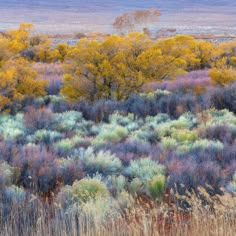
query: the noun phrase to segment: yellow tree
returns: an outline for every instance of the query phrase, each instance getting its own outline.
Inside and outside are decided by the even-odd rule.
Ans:
[[[142,34],[134,33],[126,37],[112,36],[107,38],[104,42],[92,41],[84,39],[79,42],[76,47],[71,48],[67,58],[67,64],[65,69],[67,73],[64,80],[64,85],[61,91],[67,98],[76,99],[83,97],[92,100],[99,98],[111,98],[122,99],[128,96],[129,92],[135,92],[140,89],[144,82],[144,78],[142,78],[136,61],[138,56],[144,49],[148,47],[149,38]]]
[[[215,62],[215,67],[214,67],[209,70],[209,74],[212,80],[212,83],[215,85],[225,86],[226,85],[235,81],[236,81],[236,72],[235,68],[227,63],[227,58],[223,58]]]
[[[25,97],[29,96],[33,97],[46,95],[45,88],[48,84],[47,81],[37,79],[37,72],[32,68],[30,63],[26,60],[22,58],[17,58],[19,59],[10,60],[5,63],[0,72],[0,109],[1,111],[10,107],[14,104],[20,102]]]
[[[33,29],[33,25],[29,23],[24,23],[20,24],[19,28],[15,30],[10,30],[6,32],[7,38],[8,36],[10,40],[8,46],[10,51],[14,53],[18,53],[26,49],[30,46],[30,42],[31,30]]]
[[[37,62],[38,61],[46,63],[49,63],[53,61],[52,50],[52,40],[51,40],[45,35],[41,35],[36,38],[32,38],[34,39],[37,40],[34,44],[33,48],[34,48],[34,58]]]
[[[99,50],[99,42],[95,41],[91,41],[87,39],[82,39],[77,43],[76,47],[72,47],[68,55],[68,59],[67,63],[65,67],[65,71],[67,72],[64,77],[64,84],[61,90],[62,94],[67,97],[71,99],[78,99],[82,97],[91,100],[95,100],[98,96],[99,90],[98,86],[99,82],[99,66],[104,57],[104,56]]]
[[[51,58],[55,61],[57,61],[64,62],[65,58],[66,57],[69,50],[69,45],[66,43],[59,43],[59,45],[58,43],[52,51],[51,54]]]

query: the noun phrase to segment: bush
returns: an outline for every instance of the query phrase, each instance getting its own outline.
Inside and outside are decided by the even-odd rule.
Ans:
[[[86,171],[90,174],[94,174],[97,172],[106,175],[119,173],[119,172],[121,169],[122,165],[120,160],[113,154],[112,154],[108,151],[102,151],[102,150],[95,154],[92,148],[88,148],[84,153],[84,155],[82,155],[80,159],[85,168]]]
[[[25,129],[23,122],[23,115],[19,113],[15,116],[5,115],[0,115],[0,131],[1,135],[3,135],[4,140],[11,140],[20,136],[24,134],[24,127]]]
[[[185,130],[175,130],[172,135],[173,138],[178,142],[192,142],[196,141],[196,140],[198,137],[196,132],[195,131]]]
[[[37,109],[33,107],[29,107],[24,114],[24,124],[27,129],[31,132],[33,132],[39,129],[50,129],[50,127],[53,121],[53,114],[51,111],[51,110],[45,108]]]
[[[65,132],[70,131],[76,129],[77,124],[83,120],[82,118],[82,114],[80,112],[74,111],[69,111],[62,113],[58,113],[54,114],[55,118],[54,119],[54,128],[60,132]]]
[[[14,168],[10,166],[7,162],[4,162],[0,163],[0,187],[2,183],[4,185],[8,185],[12,184],[14,175]]]
[[[104,125],[101,127],[101,131],[94,141],[94,142],[99,144],[102,143],[107,142],[111,142],[115,143],[120,142],[120,141],[128,136],[128,131],[127,129],[123,127],[118,125]]]
[[[152,197],[156,200],[161,200],[162,197],[165,189],[166,180],[164,175],[156,175],[158,176],[154,176],[148,183],[148,189],[151,196]]]
[[[26,193],[23,189],[18,187],[14,185],[7,187],[4,191],[4,197],[7,201],[7,202],[11,204],[15,203],[13,204],[18,204],[22,203],[25,199],[26,197]]]
[[[157,175],[164,174],[165,172],[165,167],[162,165],[161,165],[149,158],[143,158],[143,159],[131,161],[129,166],[124,170],[124,175],[130,178],[139,178],[144,182],[146,182],[153,178],[153,177]]]
[[[236,138],[236,126],[233,126],[231,127],[227,125],[215,125],[217,126],[210,127],[208,128],[203,136],[205,138],[213,140],[218,140],[223,143],[228,143],[233,144]]]
[[[69,151],[78,143],[83,140],[81,136],[80,135],[76,135],[71,138],[62,139],[57,142],[54,146],[58,149],[59,149],[59,151],[65,152]]]
[[[34,134],[27,137],[28,142],[33,143],[37,143],[41,142],[47,145],[51,144],[56,141],[62,137],[62,134],[56,131],[52,131],[43,129],[44,130],[37,130]]]
[[[231,192],[236,192],[236,171],[233,176],[232,181],[227,185],[226,189]]]
[[[79,181],[75,181],[72,186],[68,187],[67,188],[66,190],[70,195],[73,200],[80,203],[85,203],[90,201],[91,200],[95,200],[98,198],[105,198],[109,197],[109,192],[105,184],[96,178],[91,179],[87,178],[85,178]]]

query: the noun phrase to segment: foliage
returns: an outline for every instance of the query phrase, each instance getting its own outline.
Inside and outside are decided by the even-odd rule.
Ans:
[[[141,158],[143,159],[131,161],[129,166],[124,170],[124,174],[129,177],[132,178],[140,178],[142,182],[143,181],[145,182],[153,178],[155,175],[164,174],[165,170],[165,167],[152,160],[149,158]]]
[[[113,27],[120,33],[125,33],[140,30],[141,27],[141,30],[147,29],[148,25],[156,23],[158,21],[159,17],[161,14],[159,10],[157,9],[148,9],[146,10],[137,10],[132,12],[128,12],[123,14],[120,16],[116,17],[115,22],[114,20]]]
[[[128,136],[128,130],[122,126],[118,125],[104,125],[103,124],[102,129],[98,135],[95,141],[97,143],[112,142],[114,143],[119,142]]]
[[[105,184],[96,178],[91,179],[85,178],[79,181],[75,181],[71,187],[68,186],[66,190],[67,191],[68,191],[72,198],[76,201],[83,203],[89,202],[90,200],[94,200],[97,198],[104,198],[109,197],[109,193]]]
[[[3,162],[1,163],[0,164],[0,180],[1,185],[4,184],[8,185],[12,184],[14,175],[14,168],[12,168],[7,162]]]
[[[99,153],[94,153],[93,149],[87,149],[80,158],[83,165],[87,172],[91,175],[98,173],[96,172],[106,175],[115,174],[119,172],[121,170],[122,164],[121,166],[121,161],[113,154],[112,154],[108,151],[105,152],[101,151],[97,152]]]
[[[165,188],[166,181],[165,176],[161,175],[156,175],[158,176],[154,176],[149,182],[148,185],[148,189],[150,193],[151,196],[156,200],[161,200],[162,197],[164,192]]]

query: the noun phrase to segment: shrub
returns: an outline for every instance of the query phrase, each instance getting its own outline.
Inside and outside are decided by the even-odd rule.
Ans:
[[[125,116],[120,114],[121,113],[116,112],[114,113],[113,114],[109,116],[109,119],[110,123],[117,124],[117,125],[126,126],[131,122],[134,120],[134,115],[130,113]]]
[[[37,130],[34,134],[27,137],[28,142],[33,143],[37,143],[41,142],[48,145],[56,141],[62,137],[62,134],[56,131],[52,131],[43,129],[44,130]]]
[[[231,127],[227,125],[215,125],[217,126],[210,127],[208,128],[203,136],[205,138],[213,140],[218,140],[223,143],[228,143],[232,144],[235,141],[236,137],[236,126],[233,126]]]
[[[188,152],[192,150],[202,149],[206,149],[210,148],[214,149],[223,150],[224,146],[220,141],[213,141],[206,139],[205,139],[196,140],[196,141],[192,143],[185,143],[181,145],[178,146],[177,151],[180,152]]]
[[[12,204],[15,203],[15,204],[19,204],[23,202],[25,200],[26,196],[26,192],[21,188],[14,185],[7,187],[4,191],[4,196],[7,201],[8,202]]]
[[[161,150],[158,146],[154,145],[150,145],[149,143],[143,142],[134,141],[126,140],[125,142],[114,144],[110,143],[99,146],[98,150],[110,150],[112,154],[113,153],[122,161],[123,165],[127,166],[130,162],[132,160],[143,158],[147,156],[151,156],[154,157],[158,156],[161,152]]]
[[[105,184],[96,178],[91,179],[87,178],[85,178],[79,181],[75,181],[72,186],[68,187],[67,188],[66,190],[74,200],[75,201],[81,203],[85,203],[91,201],[89,200],[94,200],[98,198],[105,198],[109,197],[109,192]]]
[[[107,185],[109,190],[112,194],[116,196],[122,192],[125,188],[127,183],[126,178],[122,175],[117,176],[115,175],[111,175],[107,176],[105,180],[104,180],[106,184]]]
[[[14,174],[14,168],[10,166],[7,162],[3,162],[1,163],[0,164],[0,179],[2,183],[3,184],[10,185],[12,183]]]
[[[82,155],[80,159],[86,170],[89,174],[94,174],[97,172],[101,173],[105,175],[113,174],[118,173],[121,169],[122,165],[120,160],[113,154],[112,154],[108,151],[102,151],[102,150],[95,154],[92,148],[88,148],[84,153],[84,155]]]
[[[26,128],[30,130],[30,132],[33,132],[39,129],[49,129],[52,123],[53,119],[53,114],[51,111],[51,110],[45,108],[37,109],[33,107],[29,107],[24,114],[24,124]]]
[[[64,132],[74,130],[76,127],[77,123],[82,122],[82,115],[80,112],[74,111],[66,111],[68,112],[54,114],[55,118],[54,119],[55,125],[54,123],[54,128],[60,132]]]
[[[129,177],[130,178],[139,178],[144,182],[148,181],[154,177],[155,176],[160,174],[164,174],[165,170],[165,167],[152,160],[151,158],[143,158],[143,159],[131,161],[130,164],[124,171],[125,176]]]
[[[129,183],[128,188],[128,189],[131,193],[131,194],[135,195],[136,194],[140,194],[145,192],[144,185],[143,180],[142,182],[139,178],[135,178]]]
[[[178,145],[177,140],[170,137],[164,137],[163,139],[162,137],[161,143],[162,147],[166,150],[176,148]]]
[[[70,150],[79,142],[83,140],[81,136],[80,135],[76,135],[71,138],[62,139],[56,143],[55,144],[54,146],[61,151],[64,151],[65,152]]]
[[[23,116],[23,115],[19,113],[15,116],[3,115],[0,116],[0,132],[5,140],[10,140],[15,138],[18,137],[24,133]]]
[[[172,135],[172,136],[176,141],[181,142],[194,142],[198,137],[196,132],[195,131],[185,130],[175,130]]]
[[[151,196],[156,200],[161,200],[163,194],[165,189],[166,180],[164,175],[156,175],[158,176],[154,176],[148,183],[148,189]]]
[[[123,127],[118,125],[119,126],[113,125],[104,125],[100,128],[102,129],[101,131],[94,141],[96,143],[112,142],[115,143],[120,142],[120,141],[128,136],[128,131],[127,129]]]
[[[179,120],[174,120],[171,122],[170,123],[170,127],[178,129],[182,128],[191,129],[198,124],[198,122],[194,115],[190,113],[186,113],[182,115],[177,119]]]
[[[236,171],[233,176],[232,181],[228,184],[226,188],[227,190],[232,192],[236,192]]]

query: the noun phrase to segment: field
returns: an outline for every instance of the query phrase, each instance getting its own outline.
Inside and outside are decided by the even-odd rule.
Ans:
[[[114,34],[95,33],[87,35],[79,33],[76,44],[52,41],[52,36],[34,31],[31,23],[21,23],[17,29],[4,31],[0,35],[0,236],[25,236],[130,235],[154,236],[211,235],[234,236],[236,229],[236,40],[217,42],[183,34],[167,37],[153,38],[149,31]],[[160,13],[151,9],[131,12],[131,18],[135,24],[143,20],[143,14],[147,16]],[[5,1],[3,6],[10,7],[13,11],[17,3]],[[64,5],[58,0],[56,8],[57,14]],[[48,2],[47,9],[54,12],[55,7]],[[20,6],[24,10],[28,2],[23,0]],[[71,10],[68,4],[67,16],[72,16]],[[118,29],[127,31],[126,24]],[[60,30],[59,26],[55,24],[56,29]],[[35,2],[35,10],[39,7]]]

